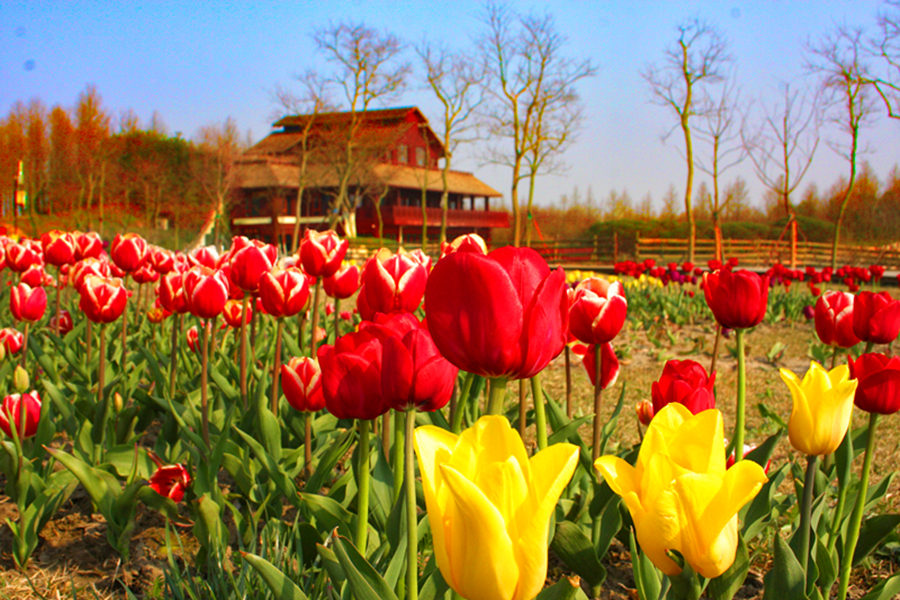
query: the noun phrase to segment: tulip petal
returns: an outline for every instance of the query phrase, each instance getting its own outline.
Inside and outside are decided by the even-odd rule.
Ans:
[[[416,429],[414,435],[414,444],[423,486],[423,490],[433,538],[433,547],[437,563],[443,573],[449,573],[451,566],[444,537],[445,526],[447,522],[446,499],[448,493],[443,483],[443,474],[436,466],[447,461],[458,441],[458,436],[444,429],[433,426],[423,426]]]
[[[481,479],[478,473],[478,464],[487,464],[505,461],[511,457],[517,461],[524,473],[529,461],[524,445],[517,432],[511,428],[507,419],[497,415],[489,415],[481,418],[471,427],[460,434],[458,443],[448,464],[456,470],[480,486]]]
[[[446,522],[457,525],[445,528],[445,541],[450,559],[450,585],[460,594],[469,600],[511,600],[515,593],[519,577],[519,569],[515,559],[513,545],[506,530],[506,525],[500,512],[485,496],[477,486],[453,468],[446,464],[439,466],[452,497],[447,505]]]
[[[703,473],[711,472],[718,473],[724,472],[726,459],[722,441],[724,437],[724,425],[721,412],[716,410],[707,410],[688,418],[675,434],[669,438],[670,447],[673,458],[677,464],[692,471]]]

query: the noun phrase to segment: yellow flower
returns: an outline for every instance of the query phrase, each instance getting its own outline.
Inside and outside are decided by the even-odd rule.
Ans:
[[[578,458],[578,449],[570,444],[554,444],[529,459],[522,441],[504,417],[484,416],[473,426],[458,436],[441,428],[430,426],[419,427],[415,433],[415,443],[437,564],[444,578],[453,589],[468,600],[531,600],[541,591],[546,577],[549,521],[560,495],[574,473]]]
[[[793,400],[793,407],[789,423],[789,436],[791,444],[798,450],[808,455],[826,455],[835,451],[844,437],[850,424],[857,380],[849,378],[849,369],[847,365],[841,365],[827,372],[818,362],[812,362],[810,368],[801,381],[794,373],[787,369],[780,369],[781,377],[790,389]]]
[[[723,420],[720,411],[713,409],[693,415],[681,404],[671,403],[655,415],[642,442],[635,467],[615,456],[602,456],[593,464],[613,490],[623,498],[635,524],[638,542],[645,553],[659,569],[670,575],[678,574],[681,568],[665,554],[667,550],[677,550],[695,571],[708,578],[719,576],[734,562],[738,541],[738,510],[754,497],[767,479],[762,468],[751,461],[741,461],[726,471]]]

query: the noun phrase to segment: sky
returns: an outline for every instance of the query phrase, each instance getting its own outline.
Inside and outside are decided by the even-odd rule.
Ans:
[[[273,91],[279,86],[290,89],[296,75],[310,69],[328,71],[328,65],[314,46],[312,30],[347,21],[394,33],[411,44],[432,40],[456,49],[469,49],[482,26],[483,3],[475,1],[263,1],[84,1],[0,0],[0,115],[7,114],[14,102],[39,98],[48,106],[71,107],[89,83],[97,88],[108,111],[115,116],[131,108],[146,126],[155,111],[170,131],[193,139],[200,127],[233,118],[239,129],[255,142],[267,135],[278,114]],[[599,203],[613,191],[627,192],[636,203],[649,194],[657,208],[670,186],[683,195],[685,172],[682,137],[670,131],[677,123],[671,110],[654,104],[642,71],[662,63],[664,53],[677,39],[676,26],[696,17],[716,28],[727,41],[740,91],[748,105],[757,107],[777,101],[780,82],[811,88],[816,84],[805,71],[804,47],[840,25],[862,27],[873,34],[882,2],[863,0],[841,1],[738,0],[626,1],[558,0],[551,2],[510,1],[510,6],[519,13],[549,12],[566,41],[566,55],[593,61],[598,75],[578,84],[585,117],[577,139],[563,155],[566,171],[542,177],[537,184],[537,203],[552,204],[577,187],[583,199],[589,189]],[[862,134],[864,159],[883,182],[900,158],[900,121],[887,119],[880,108]],[[452,166],[471,171],[509,198],[510,169],[482,163],[477,142],[459,147]],[[825,191],[849,170],[847,161],[822,142],[801,189],[812,182]],[[437,103],[423,86],[422,70],[416,70],[407,89],[390,106],[418,105],[437,128]],[[749,160],[724,173],[724,184],[738,176],[747,180],[752,202],[761,206],[763,190]],[[820,132],[824,143],[844,140],[838,128],[825,124]],[[695,186],[709,178],[698,172]]]

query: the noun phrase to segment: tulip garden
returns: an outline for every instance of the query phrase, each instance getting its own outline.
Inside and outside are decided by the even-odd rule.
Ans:
[[[50,231],[33,240],[0,238],[0,358],[0,598],[219,598],[431,600],[830,598],[884,600],[900,596],[900,507],[894,462],[900,451],[900,359],[891,354],[900,329],[900,302],[885,290],[881,266],[794,270],[778,265],[758,274],[732,261],[707,265],[622,262],[611,277],[552,268],[531,248],[488,248],[473,234],[443,245],[440,256],[382,249],[358,265],[345,260],[349,242],[330,232],[307,231],[295,254],[240,236],[226,250],[206,246],[184,254],[152,246],[134,233],[104,240],[94,233]],[[66,571],[78,553],[108,558],[94,578]],[[84,533],[62,550],[55,545],[54,532],[76,517]]]

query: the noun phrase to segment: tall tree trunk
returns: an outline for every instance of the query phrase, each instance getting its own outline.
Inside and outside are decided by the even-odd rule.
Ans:
[[[693,262],[695,258],[696,230],[696,225],[692,205],[692,187],[694,172],[692,142],[690,130],[688,122],[688,113],[685,111],[682,115],[682,125],[685,141],[687,173],[685,195],[685,209],[688,222],[689,231],[688,250],[688,260]]]

